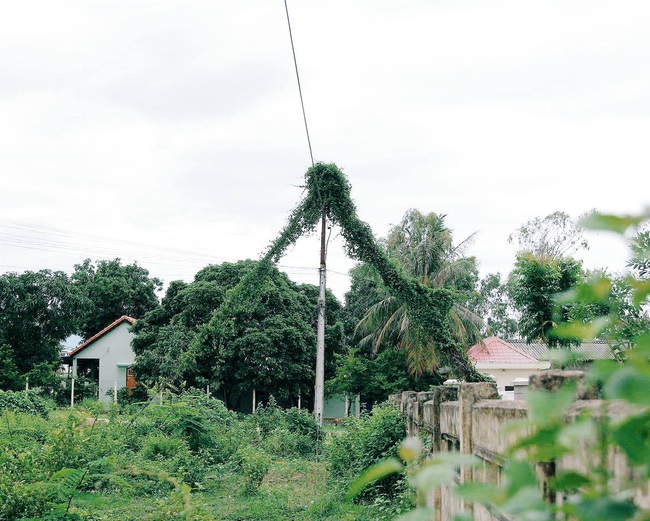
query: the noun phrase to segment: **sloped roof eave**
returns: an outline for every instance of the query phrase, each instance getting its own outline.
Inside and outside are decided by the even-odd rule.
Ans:
[[[540,362],[532,362],[528,363],[522,362],[476,362],[475,366],[477,370],[489,370],[493,371],[500,370],[529,369],[541,370],[550,369],[551,365],[550,362],[538,361]]]
[[[100,338],[124,322],[128,322],[130,325],[134,325],[136,321],[134,318],[127,316],[123,316],[118,319],[102,330],[88,339],[79,346],[69,353],[66,358],[72,358],[87,347]]]

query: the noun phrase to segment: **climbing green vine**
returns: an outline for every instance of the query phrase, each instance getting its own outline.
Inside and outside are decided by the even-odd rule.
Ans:
[[[464,350],[452,342],[449,325],[449,312],[454,301],[454,293],[448,289],[428,288],[411,278],[389,258],[385,251],[378,245],[368,224],[358,218],[355,205],[351,197],[351,186],[343,172],[334,164],[317,163],[305,173],[305,196],[292,212],[286,225],[277,238],[271,243],[256,269],[250,272],[228,295],[224,304],[217,312],[211,325],[218,328],[237,310],[245,308],[253,295],[256,287],[262,283],[273,263],[278,262],[286,250],[300,237],[314,231],[324,208],[329,221],[341,228],[346,244],[347,253],[354,259],[372,265],[380,275],[384,283],[397,299],[405,304],[411,317],[411,326],[417,328],[420,335],[431,339],[436,347],[436,353],[439,363],[450,368],[456,375],[467,381],[483,381],[486,377],[477,371]]]

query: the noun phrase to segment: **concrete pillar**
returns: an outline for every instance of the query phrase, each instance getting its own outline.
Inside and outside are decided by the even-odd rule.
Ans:
[[[424,426],[424,404],[433,398],[433,392],[418,392],[413,406],[414,428],[414,435],[421,438],[425,435],[429,434],[430,430]]]
[[[482,382],[478,383],[465,383],[459,385],[459,410],[460,424],[459,429],[460,447],[460,451],[465,454],[473,454],[472,431],[472,409],[474,404],[478,401],[499,398],[497,387],[496,383],[488,382]],[[472,467],[463,467],[461,470],[461,482],[468,482],[472,480]]]
[[[406,422],[407,432],[407,436],[413,436],[414,429],[413,410],[413,405],[417,398],[417,393],[412,391],[405,391],[402,393],[401,406],[401,411],[403,415]]]
[[[459,428],[460,448],[460,452],[466,454],[473,454],[472,429],[472,410],[475,403],[481,400],[498,399],[499,395],[496,383],[490,382],[482,382],[478,383],[464,383],[459,385],[459,412],[460,424]],[[460,482],[464,483],[473,481],[473,467],[464,465],[460,469]],[[473,513],[473,503],[467,501],[464,505],[464,510]]]
[[[526,392],[529,385],[529,377],[521,377],[515,379],[511,382],[514,389],[514,400],[526,400]]]
[[[440,422],[441,406],[442,402],[450,401],[454,401],[458,399],[458,388],[449,386],[440,386],[435,388],[432,399],[431,420],[433,435],[433,449],[435,454],[441,451],[441,433]]]
[[[529,389],[534,390],[544,390],[550,392],[554,392],[567,383],[574,382],[577,384],[576,395],[577,400],[598,399],[598,390],[594,387],[587,384],[586,375],[583,371],[573,370],[547,370],[536,373],[530,377]]]
[[[442,443],[440,422],[441,412],[441,404],[446,401],[455,401],[458,396],[458,387],[446,385],[444,386],[439,386],[434,389],[432,399],[425,404],[425,408],[426,420],[432,432],[433,449],[434,455],[441,452]],[[434,521],[440,521],[442,512],[442,491],[440,487],[436,487],[433,492],[433,498],[429,497],[427,502],[431,507],[434,512]]]

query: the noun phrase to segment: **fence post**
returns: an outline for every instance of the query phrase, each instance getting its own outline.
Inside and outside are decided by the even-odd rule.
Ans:
[[[530,377],[529,388],[532,391],[540,390],[548,392],[554,392],[570,382],[576,382],[576,400],[597,399],[597,389],[593,386],[589,386],[586,381],[586,375],[583,371],[573,370],[548,370],[536,374]],[[538,462],[537,469],[542,487],[543,496],[545,500],[550,503],[555,503],[557,496],[549,484],[555,478],[556,472],[556,461]]]
[[[442,452],[441,421],[441,403],[448,401],[453,401],[457,399],[457,387],[453,386],[437,386],[433,391],[431,400],[424,405],[424,420],[429,426],[431,433],[434,454]],[[440,521],[442,518],[442,491],[441,487],[435,487],[432,496],[429,496],[427,503],[432,507],[434,513],[434,521]],[[432,505],[430,501],[432,498]]]
[[[478,383],[464,383],[459,385],[459,421],[460,419],[459,432],[460,452],[466,454],[473,455],[472,428],[472,410],[474,405],[477,401],[489,399],[498,399],[499,397],[496,384],[491,382],[482,382]],[[460,473],[460,482],[464,483],[472,481],[473,477],[473,468],[470,466],[462,465]],[[465,510],[469,512],[473,512],[473,504],[467,501],[464,506]]]

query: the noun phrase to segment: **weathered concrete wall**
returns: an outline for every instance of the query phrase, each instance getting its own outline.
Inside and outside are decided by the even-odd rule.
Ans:
[[[460,426],[459,401],[454,401],[452,402],[444,402],[441,404],[440,417],[440,432],[445,435],[454,437],[460,440]]]
[[[390,401],[403,412],[409,435],[431,440],[434,453],[458,451],[478,456],[482,462],[477,468],[460,467],[455,483],[433,492],[426,502],[435,510],[435,521],[451,521],[458,512],[469,512],[476,521],[508,521],[507,517],[490,505],[466,505],[452,492],[456,484],[471,480],[489,483],[501,484],[505,460],[503,456],[509,446],[526,433],[525,425],[513,429],[513,422],[526,420],[528,416],[528,403],[520,400],[510,401],[499,400],[496,385],[488,383],[441,386],[428,393],[405,392],[391,396]],[[596,400],[594,390],[588,386],[583,373],[579,371],[558,371],[553,370],[540,373],[531,378],[531,388],[554,390],[568,380],[578,381],[576,400],[566,419],[570,422],[587,409],[594,415],[605,414],[614,422],[626,412],[623,404]],[[588,442],[582,440],[577,442],[575,453],[562,458],[553,465],[540,465],[540,471],[550,479],[558,470],[574,470],[583,472],[593,464],[593,453]],[[610,490],[620,490],[623,482],[636,477],[622,453],[612,449],[606,458],[611,473]],[[635,502],[645,508],[650,508],[650,485],[635,495]],[[562,502],[562,498],[550,497],[546,499]],[[638,479],[648,479],[639,475]]]

